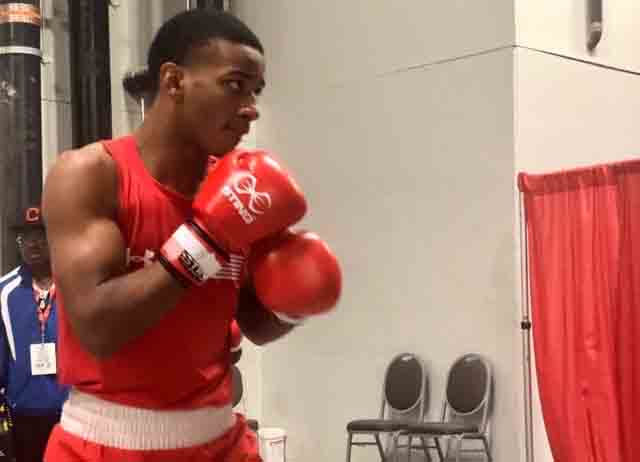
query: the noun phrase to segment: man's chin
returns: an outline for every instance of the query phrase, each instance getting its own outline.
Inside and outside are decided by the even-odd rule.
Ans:
[[[39,255],[37,256],[32,256],[28,258],[25,258],[25,261],[29,266],[34,267],[38,267],[47,265],[50,262],[43,256]]]

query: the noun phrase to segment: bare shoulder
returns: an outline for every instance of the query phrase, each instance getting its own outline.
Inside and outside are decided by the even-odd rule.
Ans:
[[[115,175],[115,163],[104,147],[101,143],[94,143],[78,149],[66,151],[60,154],[47,176],[47,182],[52,179],[57,180],[59,176],[65,177],[76,175],[83,175],[87,174],[92,175],[92,179],[99,179],[99,177]]]
[[[79,214],[90,212],[100,215],[109,214],[114,210],[117,203],[117,186],[118,176],[115,162],[101,143],[95,143],[75,150],[66,151],[60,154],[48,173],[43,193],[43,211],[46,222],[52,221],[57,217],[66,218],[70,215]]]

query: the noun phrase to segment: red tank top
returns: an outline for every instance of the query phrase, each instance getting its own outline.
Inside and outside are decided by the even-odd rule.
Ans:
[[[201,287],[188,289],[179,304],[165,315],[159,323],[106,360],[99,360],[82,348],[71,328],[64,309],[64,301],[59,299],[59,338],[58,367],[60,381],[103,399],[137,407],[157,409],[195,408],[207,405],[221,406],[231,401],[230,357],[228,340],[229,324],[235,313],[238,291],[222,270],[220,279],[213,279]],[[140,157],[134,138],[129,136],[104,142],[104,146],[116,163],[119,176],[119,204],[118,225],[127,246],[129,272],[134,271],[153,261],[158,250],[177,228],[191,215],[191,200],[161,185],[147,171]]]

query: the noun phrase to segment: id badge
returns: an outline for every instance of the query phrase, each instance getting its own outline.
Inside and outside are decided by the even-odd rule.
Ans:
[[[30,345],[31,367],[32,375],[36,376],[39,375],[47,375],[56,374],[56,352],[55,343],[39,343]]]

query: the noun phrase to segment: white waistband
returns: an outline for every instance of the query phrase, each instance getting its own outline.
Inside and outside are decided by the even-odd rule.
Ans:
[[[197,446],[217,439],[235,424],[235,416],[230,405],[221,408],[209,407],[192,410],[180,410],[162,411],[137,408],[105,401],[88,394],[72,389],[63,407],[60,423],[62,429],[85,440],[109,447],[131,450],[155,450],[174,449]]]

